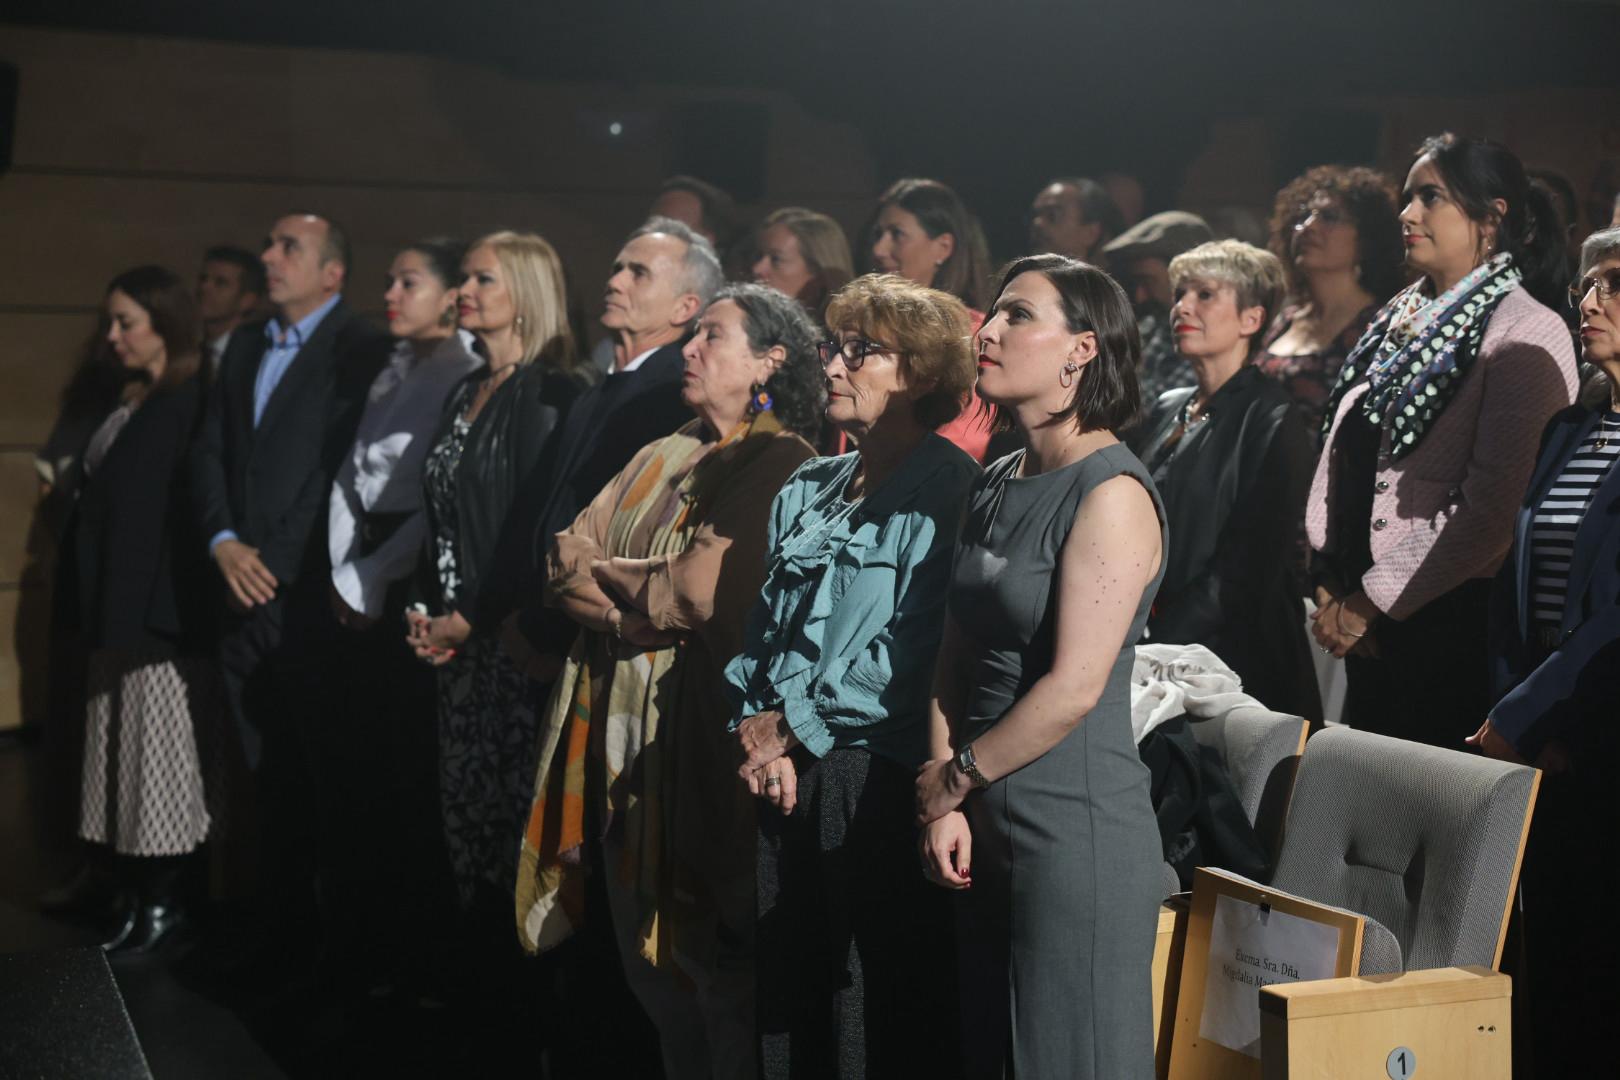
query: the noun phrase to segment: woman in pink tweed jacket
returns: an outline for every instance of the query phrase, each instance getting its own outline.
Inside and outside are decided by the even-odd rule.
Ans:
[[[1516,513],[1535,461],[1540,433],[1553,413],[1573,402],[1577,371],[1570,334],[1558,315],[1536,298],[1561,292],[1560,225],[1550,201],[1529,186],[1519,159],[1497,144],[1445,135],[1426,141],[1409,172],[1400,216],[1408,264],[1423,276],[1383,308],[1346,362],[1328,410],[1326,443],[1314,477],[1305,515],[1319,609],[1312,630],[1318,646],[1347,659],[1346,721],[1359,728],[1460,749],[1487,709],[1486,629],[1490,580],[1509,548]]]

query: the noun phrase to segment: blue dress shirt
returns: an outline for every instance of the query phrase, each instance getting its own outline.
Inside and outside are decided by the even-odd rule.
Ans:
[[[319,307],[291,326],[284,326],[278,318],[272,318],[265,326],[266,347],[260,362],[254,383],[253,416],[255,429],[275,389],[298,354],[322,321],[341,299],[341,294],[335,294]],[[235,531],[226,529],[216,534],[209,541],[210,555],[222,541],[239,539]]]

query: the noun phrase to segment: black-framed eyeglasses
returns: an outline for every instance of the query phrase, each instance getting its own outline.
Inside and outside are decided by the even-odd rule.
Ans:
[[[1599,304],[1606,304],[1620,292],[1620,268],[1606,270],[1600,274],[1589,274],[1570,286],[1569,293],[1572,306],[1578,308],[1590,291],[1596,290]]]
[[[835,357],[842,359],[847,370],[851,372],[860,370],[869,355],[886,353],[892,351],[888,346],[862,338],[852,338],[842,342],[834,339],[817,343],[817,354],[824,367],[830,364]]]

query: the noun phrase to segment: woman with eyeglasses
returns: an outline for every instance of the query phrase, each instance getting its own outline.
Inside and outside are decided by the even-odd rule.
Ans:
[[[960,1071],[952,1040],[939,1038],[937,1020],[956,1008],[949,897],[929,887],[917,870],[912,812],[914,773],[929,756],[928,707],[930,676],[939,642],[958,520],[979,466],[934,430],[958,414],[975,378],[966,309],[956,298],[893,275],[867,275],[835,294],[826,314],[833,337],[819,349],[829,385],[828,419],[855,439],[856,452],[806,462],[777,495],[770,515],[766,580],[745,632],[743,651],[725,668],[745,782],[762,801],[757,879],[756,997],[764,1076],[948,1075]]]
[[[1253,364],[1262,374],[1280,383],[1296,403],[1316,442],[1320,442],[1322,412],[1343,362],[1383,302],[1404,284],[1400,235],[1392,180],[1369,168],[1326,165],[1313,168],[1283,187],[1277,196],[1270,225],[1269,249],[1284,265],[1289,299],[1262,340]]]
[[[1491,604],[1490,653],[1494,705],[1470,742],[1495,758],[1534,763],[1543,773],[1523,868],[1523,915],[1528,971],[1515,973],[1529,988],[1531,1050],[1538,1076],[1578,1075],[1586,1066],[1581,1048],[1568,1032],[1598,1030],[1612,1015],[1613,995],[1592,994],[1591,984],[1569,973],[1618,960],[1611,936],[1591,934],[1569,915],[1586,903],[1590,887],[1591,827],[1612,815],[1611,779],[1620,748],[1611,712],[1620,694],[1620,517],[1614,510],[1620,498],[1620,292],[1620,228],[1610,227],[1591,235],[1582,247],[1580,279],[1572,289],[1584,359],[1602,369],[1605,397],[1593,407],[1579,404],[1556,414],[1544,433],[1530,488],[1515,522],[1513,547],[1495,581]]]
[[[1519,159],[1497,143],[1445,134],[1424,142],[1408,173],[1400,218],[1408,265],[1422,276],[1384,306],[1345,363],[1328,404],[1326,442],[1312,485],[1306,517],[1317,606],[1311,628],[1318,647],[1346,659],[1345,720],[1358,728],[1456,749],[1477,728],[1487,709],[1486,627],[1490,582],[1512,542],[1514,517],[1535,463],[1536,438],[1551,416],[1573,402],[1577,366],[1563,320],[1546,305],[1563,287],[1556,277],[1564,255],[1557,215],[1545,193],[1529,184]]]

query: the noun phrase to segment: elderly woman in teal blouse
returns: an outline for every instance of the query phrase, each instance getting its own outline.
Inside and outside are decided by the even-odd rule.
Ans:
[[[937,1019],[956,1008],[950,909],[920,875],[912,813],[915,771],[929,756],[927,707],[957,524],[979,466],[933,430],[959,414],[975,380],[968,312],[956,298],[891,275],[868,275],[849,284],[828,304],[827,323],[835,337],[820,347],[830,389],[827,417],[859,446],[857,452],[806,462],[776,496],[771,515],[766,583],[749,622],[743,651],[726,669],[746,783],[763,801],[758,869],[757,1001],[763,1075],[894,1075],[933,1069],[956,1072],[955,1048],[939,1038]]]

